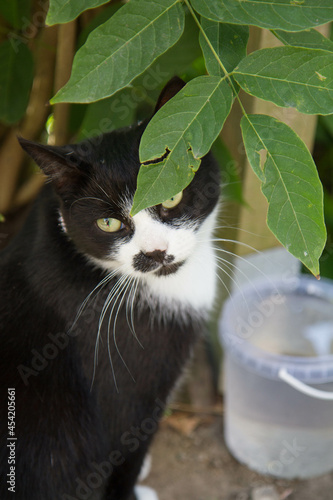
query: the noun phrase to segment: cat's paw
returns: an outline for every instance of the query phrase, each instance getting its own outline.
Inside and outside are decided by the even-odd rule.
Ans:
[[[136,486],[134,490],[137,500],[158,500],[158,496],[154,490],[146,486]]]

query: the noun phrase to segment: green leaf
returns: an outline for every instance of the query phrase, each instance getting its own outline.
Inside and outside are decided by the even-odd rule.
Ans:
[[[186,15],[184,32],[176,44],[159,57],[146,71],[133,80],[130,88],[125,88],[108,98],[88,104],[79,135],[80,139],[96,135],[129,125],[142,117],[138,115],[142,109],[148,110],[144,117],[152,113],[158,96],[165,81],[175,75],[183,73],[186,69],[201,53],[198,41],[198,28],[190,14]]]
[[[200,45],[198,39],[198,28],[191,15],[187,14],[185,17],[185,25],[183,33],[178,42],[156,59],[152,65],[141,75],[133,81],[133,85],[142,86],[153,94],[157,98],[162,86],[167,80],[176,75],[182,75],[193,62],[197,58],[201,55]]]
[[[240,26],[221,23],[204,18],[201,18],[201,25],[211,45],[227,71],[231,72],[246,55],[246,50],[249,34],[249,28],[246,26]],[[224,73],[202,32],[200,32],[200,43],[204,56],[207,70],[210,75],[224,76]]]
[[[333,114],[333,54],[327,51],[287,46],[259,50],[251,54],[240,62],[233,75],[238,84],[247,92],[259,98],[273,102],[279,106],[294,107],[305,114]]]
[[[328,51],[333,53],[333,42],[314,29],[310,29],[303,32],[286,32],[278,30],[272,30],[272,32],[280,41],[286,45],[296,46],[301,47],[312,49],[320,49]]]
[[[139,152],[142,165],[139,172],[137,189],[134,199],[132,210],[132,215],[143,209],[160,203],[184,189],[191,181],[200,165],[201,159],[209,150],[220,131],[226,118],[230,112],[232,101],[232,92],[226,82],[218,77],[201,76],[191,81],[174,97],[162,107],[149,123],[142,137]]]
[[[30,23],[30,12],[31,4],[30,0],[8,0],[0,2],[0,13],[12,27],[16,29],[20,29],[24,27],[28,27]]]
[[[286,31],[300,31],[311,27],[320,25],[333,20],[333,5],[332,0],[218,0],[214,1],[210,0],[191,0],[192,5],[197,12],[208,19],[227,23],[248,25],[248,24],[270,29],[280,29]]]
[[[251,115],[242,117],[241,126],[245,146],[249,161],[254,171],[262,182],[262,191],[269,203],[267,218],[267,224],[279,241],[315,275],[319,275],[319,267],[318,260],[323,250],[326,239],[326,232],[323,214],[323,192],[315,164],[306,146],[296,133],[285,124],[269,116],[261,115]]]
[[[88,104],[80,132],[80,138],[88,137],[129,125],[142,117],[137,114],[143,109],[148,110],[148,114],[152,114],[158,96],[165,81],[176,74],[182,74],[186,69],[200,54],[200,47],[198,41],[198,30],[197,26],[190,15],[186,15],[185,27],[182,35],[176,44],[159,57],[146,71],[133,80],[130,88],[125,88],[108,98],[92,103]]]
[[[28,103],[31,87],[33,82],[34,68],[34,64],[32,54],[26,45],[22,43],[14,47],[10,41],[5,41],[0,46],[0,65],[1,69],[0,76],[0,120],[10,124],[17,122],[24,114]]]
[[[72,74],[70,80],[56,95],[50,102],[92,102],[110,96],[122,88],[130,84],[132,80],[150,66],[154,60],[173,45],[180,37],[184,28],[184,11],[178,0],[132,0],[114,14],[111,19],[93,31],[85,44],[77,53],[74,59]]]
[[[49,0],[49,8],[46,19],[46,24],[50,26],[56,24],[66,23],[73,20],[86,10],[102,5],[108,2],[110,0]]]

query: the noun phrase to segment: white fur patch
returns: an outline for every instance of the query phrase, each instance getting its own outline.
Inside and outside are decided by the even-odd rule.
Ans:
[[[157,495],[155,491],[152,489],[148,487],[144,486],[136,486],[134,489],[137,500],[159,500]]]
[[[152,217],[147,210],[143,210],[133,217],[135,228],[134,234],[130,241],[119,248],[119,260],[122,264],[129,263],[128,273],[134,275],[142,277],[144,275],[133,268],[132,263],[133,257],[140,252],[147,253],[156,250],[166,251],[168,255],[175,255],[175,262],[181,261],[188,257],[194,245],[194,231],[185,228],[179,229],[155,220]]]
[[[138,477],[138,481],[142,481],[146,479],[148,476],[151,470],[152,462],[152,458],[150,454],[147,454],[144,459],[144,461],[141,468],[140,473]]]
[[[160,299],[160,302],[172,308],[173,301],[186,307],[193,307],[196,311],[211,309],[215,295],[216,287],[216,268],[214,251],[210,241],[211,237],[211,228],[215,219],[215,214],[209,216],[197,232],[190,230],[174,230],[177,231],[184,231],[179,236],[180,241],[179,245],[183,247],[176,256],[176,261],[181,261],[184,257],[186,260],[176,273],[166,276],[157,276],[153,273],[146,273],[142,278],[147,285],[148,290],[153,297]],[[181,258],[177,257],[181,254]]]
[[[62,214],[60,208],[59,210],[59,219],[58,217],[59,224],[62,229],[64,233],[67,233],[67,228]]]

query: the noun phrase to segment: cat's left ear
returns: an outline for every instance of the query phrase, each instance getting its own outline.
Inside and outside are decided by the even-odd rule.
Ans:
[[[159,96],[157,103],[155,107],[154,114],[169,100],[177,94],[186,84],[182,79],[176,76],[169,80],[168,82],[162,90]]]
[[[64,189],[70,188],[78,179],[82,174],[79,168],[76,157],[67,147],[63,147],[44,145],[18,137],[18,140],[21,146],[32,158],[38,165],[53,184],[57,191],[60,192]]]

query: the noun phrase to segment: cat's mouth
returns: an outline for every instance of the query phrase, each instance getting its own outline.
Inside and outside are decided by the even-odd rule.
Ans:
[[[163,265],[156,269],[154,273],[155,275],[160,276],[166,276],[172,274],[173,274],[178,271],[178,269],[184,264],[184,260],[180,262],[167,265]]]

